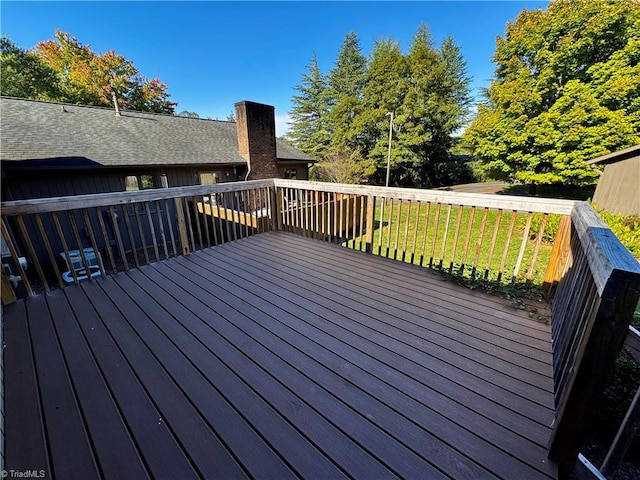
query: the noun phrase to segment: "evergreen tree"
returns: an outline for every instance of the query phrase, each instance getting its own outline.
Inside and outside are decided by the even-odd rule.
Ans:
[[[328,74],[329,98],[331,109],[330,115],[332,148],[334,152],[345,154],[353,152],[357,147],[357,132],[353,126],[354,117],[359,113],[364,86],[366,82],[367,60],[362,53],[356,32],[350,32],[345,37],[334,68]]]
[[[384,183],[388,150],[390,119],[389,113],[398,114],[408,88],[409,68],[408,63],[398,42],[389,39],[375,41],[368,68],[365,87],[363,91],[362,108],[354,120],[354,127],[358,132],[358,144],[360,148],[361,160],[366,174],[376,183]],[[391,166],[393,170],[409,153],[404,144],[395,141],[393,144]]]
[[[400,184],[427,187],[443,185],[456,180],[448,173],[450,157],[447,150],[452,146],[451,134],[462,125],[468,112],[469,98],[468,88],[470,80],[466,72],[466,65],[453,40],[449,38],[445,40],[439,49],[435,48],[427,26],[421,24],[415,35],[407,57],[410,71],[408,90],[398,116],[398,142],[404,145],[410,153],[406,156],[402,165],[404,169],[397,180]]]
[[[322,159],[327,153],[331,138],[329,127],[329,103],[328,88],[326,80],[318,67],[316,55],[314,53],[307,68],[308,73],[302,75],[302,83],[294,88],[298,93],[291,98],[294,106],[290,114],[292,119],[291,128],[286,137],[298,148],[317,159]]]

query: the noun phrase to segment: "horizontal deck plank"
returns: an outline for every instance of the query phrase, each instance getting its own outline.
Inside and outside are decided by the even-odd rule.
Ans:
[[[24,397],[28,413],[7,422],[7,465],[34,458],[55,476],[118,477],[130,463],[133,477],[212,478],[290,478],[391,477],[416,478],[556,478],[555,465],[545,459],[553,399],[549,367],[551,362],[549,328],[497,299],[444,282],[423,268],[284,233],[274,232],[247,238],[33,298],[6,308],[6,321],[23,323],[5,328],[5,338],[34,356],[15,349],[7,350],[8,364],[20,370],[5,375],[9,414],[17,409],[10,403]],[[26,421],[35,450],[30,450],[17,438],[16,422]],[[78,449],[78,464],[73,471],[67,446]],[[69,439],[50,428],[61,427]]]

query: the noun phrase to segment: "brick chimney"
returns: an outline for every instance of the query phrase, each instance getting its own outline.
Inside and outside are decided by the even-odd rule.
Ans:
[[[248,101],[243,101],[235,104],[238,146],[240,155],[247,160],[249,171],[248,180],[275,178],[279,177],[276,159],[275,114],[275,110],[273,106],[266,105]]]

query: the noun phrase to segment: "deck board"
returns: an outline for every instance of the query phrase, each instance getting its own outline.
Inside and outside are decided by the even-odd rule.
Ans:
[[[508,306],[508,302],[446,282],[428,270],[282,232],[273,231],[22,301],[4,309],[5,371],[7,468],[26,470],[40,464],[51,478],[119,478],[128,465],[127,478],[289,478],[392,477],[415,478],[556,478],[556,468],[545,458],[553,405],[549,327]],[[22,423],[29,435],[21,436]]]

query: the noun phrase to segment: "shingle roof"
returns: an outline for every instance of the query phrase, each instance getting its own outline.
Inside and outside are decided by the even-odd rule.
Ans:
[[[6,167],[7,162],[44,159],[75,159],[76,163],[88,160],[92,164],[107,166],[118,166],[219,163],[223,164],[246,164],[245,159],[238,154],[236,124],[231,122],[190,118],[133,111],[122,111],[118,118],[113,109],[2,97],[0,101],[0,158]],[[277,154],[278,159],[312,161],[310,157],[280,140],[276,140]]]
[[[590,165],[599,164],[606,164],[615,163],[619,161],[638,156],[640,155],[640,145],[635,145],[621,150],[597,157],[586,162],[586,163]]]

